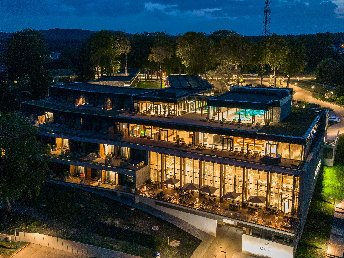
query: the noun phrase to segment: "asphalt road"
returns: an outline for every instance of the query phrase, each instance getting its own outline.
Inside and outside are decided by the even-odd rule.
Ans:
[[[337,116],[341,117],[341,122],[337,124],[329,126],[327,133],[327,139],[330,141],[334,140],[338,132],[342,134],[344,133],[344,107],[328,102],[322,101],[317,99],[312,96],[311,92],[300,87],[293,85],[290,86],[294,89],[294,94],[293,98],[294,100],[303,101],[310,103],[319,104],[321,107],[333,109]],[[247,83],[257,84],[260,83],[259,79],[255,78],[247,78],[249,79],[245,79]],[[266,79],[263,82],[264,84],[269,85],[269,81],[270,80]],[[285,82],[281,85],[286,88],[286,83]]]

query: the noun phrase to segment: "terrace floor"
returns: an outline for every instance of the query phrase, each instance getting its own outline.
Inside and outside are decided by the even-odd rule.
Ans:
[[[293,232],[298,222],[288,214],[285,214],[275,209],[266,209],[263,204],[248,203],[245,207],[238,199],[234,200],[220,200],[220,198],[206,194],[201,193],[198,191],[185,191],[177,189],[169,188],[160,189],[153,184],[148,184],[139,190],[138,194],[143,196],[160,200],[184,206],[198,210],[207,212],[231,218],[276,229],[289,232]]]
[[[146,197],[151,198],[186,207],[230,218],[237,220],[271,228],[286,232],[293,233],[298,226],[298,222],[296,218],[275,209],[266,209],[262,203],[248,203],[247,205],[243,205],[238,199],[234,200],[221,200],[217,197],[195,191],[182,191],[178,189],[168,188],[160,189],[154,184],[147,184],[137,190],[136,194]],[[127,192],[131,192],[130,189],[122,186],[106,183],[100,183],[99,181],[88,179],[89,180],[70,176],[64,180],[69,183],[80,184],[87,186],[97,187],[114,190]]]

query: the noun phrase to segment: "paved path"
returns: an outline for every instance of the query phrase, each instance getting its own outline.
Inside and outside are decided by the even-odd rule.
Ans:
[[[14,258],[71,258],[78,257],[66,252],[62,251],[34,244],[29,244],[28,246],[24,248],[13,256],[11,257]]]
[[[254,257],[249,255],[241,252],[242,248],[242,230],[230,226],[224,225],[220,225],[219,223],[217,231],[217,235],[203,256],[198,258],[252,258]]]
[[[337,257],[344,257],[344,199],[342,202],[337,205],[336,206],[335,210],[333,223],[331,233],[330,240],[327,251],[327,254],[330,255]]]

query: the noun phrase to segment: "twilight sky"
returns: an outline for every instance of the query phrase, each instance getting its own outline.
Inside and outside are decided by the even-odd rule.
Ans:
[[[263,10],[264,0],[0,0],[0,31],[9,32],[20,30],[26,28],[42,29],[57,28],[76,28],[94,30],[106,29],[113,30],[120,30],[133,33],[145,31],[149,32],[162,31],[173,34],[177,34],[189,31],[197,31],[210,32],[221,29],[233,30],[245,35],[260,35],[262,31]],[[344,32],[344,0],[271,0],[271,31],[280,34],[292,34],[324,32]]]

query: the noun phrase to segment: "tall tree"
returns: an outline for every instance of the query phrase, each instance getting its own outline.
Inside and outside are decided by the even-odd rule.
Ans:
[[[266,73],[266,68],[267,64],[265,54],[265,41],[263,40],[254,43],[252,53],[251,62],[257,72],[258,70],[258,74],[260,78],[260,85],[263,85],[263,78],[265,71]]]
[[[181,59],[183,64],[187,69],[188,73],[193,74],[204,74],[208,70],[211,65],[211,58],[212,42],[204,33],[188,32],[182,36],[177,39],[177,45],[176,52],[177,56]]]
[[[41,145],[36,139],[36,128],[31,125],[26,119],[14,113],[0,114],[0,174],[1,178],[0,183],[0,197],[7,205],[7,210],[10,211],[12,202],[24,196],[33,196],[38,194],[42,183],[43,183],[48,169],[44,154],[46,154],[46,148]]]
[[[222,34],[221,35],[222,38],[216,48],[217,51],[213,54],[214,58],[217,58],[220,66],[225,68],[229,73],[233,72],[237,75],[241,74],[241,71],[244,65],[247,65],[250,61],[252,54],[252,50],[251,45],[245,38],[238,34],[231,32],[232,33]]]
[[[273,72],[274,80],[274,85],[276,88],[276,82],[277,78],[276,77],[277,73],[282,66],[283,66],[286,61],[288,55],[289,49],[286,41],[283,37],[275,35],[270,36],[265,42],[265,51],[264,55],[266,60],[266,62],[271,68]]]
[[[108,75],[113,74],[119,69],[119,63],[118,58],[120,54],[117,44],[116,38],[114,33],[109,31],[100,31],[93,34],[90,38],[88,42],[88,46],[90,55],[90,59],[93,66],[96,71],[98,77],[102,76],[106,74]]]
[[[148,57],[148,60],[152,62],[157,63],[159,66],[160,79],[161,87],[162,89],[162,64],[163,64],[170,59],[173,55],[173,49],[171,46],[161,43],[163,42],[158,42],[156,45],[151,48],[151,52]]]
[[[116,46],[119,55],[125,55],[125,74],[128,74],[128,55],[130,52],[131,48],[131,44],[127,36],[122,32],[118,32],[115,34]]]
[[[36,31],[27,29],[19,32],[14,33],[12,37],[9,41],[4,56],[4,62],[7,68],[9,83],[17,87],[21,87],[30,92],[34,98],[40,98],[46,96],[51,81],[51,77],[46,67],[48,60],[48,53],[46,49],[45,44],[40,33]]]
[[[287,87],[289,87],[290,82],[290,78],[295,75],[304,71],[306,64],[306,54],[304,45],[298,40],[293,40],[289,39],[288,46],[288,51],[286,56],[285,61],[282,65],[282,68],[285,73],[287,77]]]

